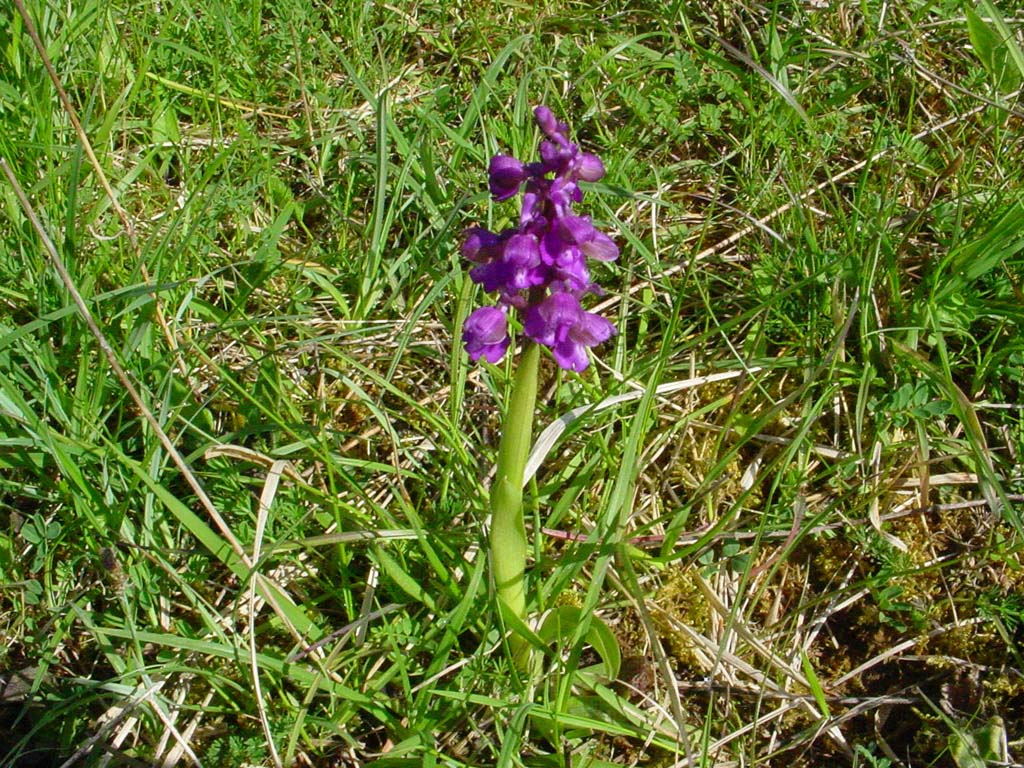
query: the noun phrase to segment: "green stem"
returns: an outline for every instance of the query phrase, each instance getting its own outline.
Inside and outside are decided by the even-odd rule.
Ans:
[[[503,611],[521,619],[525,618],[526,599],[524,577],[527,549],[522,500],[525,466],[531,442],[537,387],[540,347],[532,341],[526,341],[514,378],[500,442],[496,475],[490,494],[492,518],[490,535],[491,563],[499,606]],[[514,657],[521,662],[524,650],[522,640],[513,635],[512,647]]]

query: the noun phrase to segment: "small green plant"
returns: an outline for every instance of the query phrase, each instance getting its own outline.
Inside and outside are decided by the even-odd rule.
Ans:
[[[28,544],[32,545],[34,554],[29,567],[31,573],[37,573],[42,570],[51,554],[51,549],[60,537],[62,530],[60,522],[56,520],[46,521],[41,515],[34,515],[26,520],[20,530],[20,535]]]
[[[870,748],[862,744],[858,744],[855,748],[854,763],[854,768],[858,768],[863,765],[869,768],[892,768],[893,764],[889,758],[876,755],[874,745]]]
[[[204,765],[209,765],[213,768],[237,768],[243,765],[263,765],[268,757],[266,748],[265,736],[256,733],[244,734],[232,733],[212,739],[203,756]]]
[[[951,407],[949,402],[941,398],[936,398],[927,382],[918,379],[915,383],[905,382],[890,393],[871,401],[870,406],[880,414],[884,414],[891,422],[893,426],[900,427],[919,422],[931,422],[944,417],[949,414]]]

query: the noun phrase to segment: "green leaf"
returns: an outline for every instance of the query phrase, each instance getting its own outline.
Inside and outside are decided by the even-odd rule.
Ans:
[[[436,611],[436,606],[432,597],[415,578],[410,575],[396,559],[386,552],[383,547],[377,547],[376,552],[376,557],[383,570],[395,583],[401,589],[414,599],[426,606],[432,611]]]
[[[614,680],[618,675],[621,665],[621,651],[617,640],[608,626],[599,617],[591,616],[589,620],[590,624],[587,631],[586,640],[602,659],[601,669],[592,671],[598,671],[609,680]],[[550,644],[572,639],[578,627],[584,619],[581,609],[570,605],[563,605],[555,608],[547,615],[538,632],[540,639],[545,643]]]
[[[44,539],[37,526],[36,518],[34,517],[24,524],[20,531],[21,537],[28,543],[32,545],[38,545]]]
[[[1008,757],[1005,750],[1006,738],[1005,725],[1000,717],[992,717],[986,725],[973,731],[960,730],[956,727],[950,737],[950,750],[958,768],[986,768],[993,764],[1006,764]]]
[[[958,246],[951,251],[936,274],[932,299],[932,306],[940,307],[963,292],[966,287],[1024,249],[1024,205],[1018,201],[1007,207],[999,218],[984,224],[982,234],[975,238]]]
[[[965,12],[969,37],[979,59],[991,76],[997,89],[1006,92],[1016,89],[1024,76],[1024,55],[1013,33],[998,10],[990,0],[981,0],[978,7],[989,19],[988,23],[975,11],[969,7],[965,7]]]
[[[176,110],[170,101],[166,101],[155,112],[152,118],[152,142],[158,146],[165,144],[178,144],[180,140],[180,133]]]
[[[803,671],[809,685],[812,694],[824,718],[827,719],[831,717],[824,691],[809,658],[805,652],[801,651],[801,659]]]

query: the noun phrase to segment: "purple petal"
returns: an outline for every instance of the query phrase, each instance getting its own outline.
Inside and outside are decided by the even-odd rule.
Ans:
[[[508,265],[501,261],[496,261],[475,267],[469,273],[471,280],[476,283],[481,285],[487,293],[504,289],[511,277],[512,271]]]
[[[521,268],[528,267],[533,267],[541,263],[541,258],[537,238],[529,234],[515,234],[505,244],[502,256],[502,260],[512,266]]]
[[[589,217],[570,215],[562,216],[557,219],[557,227],[560,235],[567,240],[575,244],[581,244],[589,241],[599,234],[593,226]]]
[[[548,323],[571,326],[578,322],[583,311],[579,301],[569,293],[557,292],[552,294],[540,304],[539,308],[542,315]]]
[[[461,249],[462,255],[469,261],[480,264],[492,261],[498,254],[496,247],[500,242],[500,237],[484,228],[470,228],[463,233],[464,239]]]
[[[610,261],[614,260],[618,257],[619,253],[618,247],[610,237],[594,229],[594,237],[588,241],[581,243],[580,248],[585,255],[599,261]]]
[[[522,162],[513,157],[505,155],[496,155],[491,159],[489,167],[489,188],[494,200],[501,201],[516,195],[521,184],[526,178],[526,171]]]

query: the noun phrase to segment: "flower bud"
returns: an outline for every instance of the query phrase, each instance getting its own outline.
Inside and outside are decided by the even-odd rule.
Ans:
[[[578,159],[577,175],[580,180],[591,182],[597,181],[604,177],[605,173],[605,169],[601,160],[595,155],[588,153],[582,153]]]
[[[497,155],[490,160],[489,171],[489,185],[490,191],[495,201],[502,201],[514,196],[518,191],[520,186],[527,176],[523,163],[513,157],[505,155]]]

